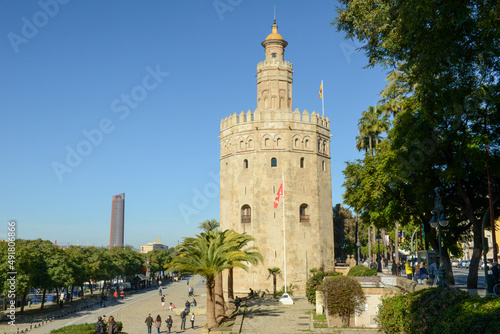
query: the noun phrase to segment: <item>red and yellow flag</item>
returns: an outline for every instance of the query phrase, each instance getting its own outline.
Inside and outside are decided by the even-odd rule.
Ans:
[[[323,96],[323,81],[321,81],[319,92],[319,98],[321,99]]]
[[[283,195],[283,183],[281,184],[275,199],[274,202],[274,209],[276,209],[278,207],[280,196]]]

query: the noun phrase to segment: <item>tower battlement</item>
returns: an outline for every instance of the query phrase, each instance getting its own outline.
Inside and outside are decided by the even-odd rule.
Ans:
[[[280,121],[292,123],[301,123],[318,126],[329,132],[330,128],[330,122],[329,118],[313,111],[310,115],[306,109],[301,113],[298,108],[292,112],[276,109],[278,110],[262,110],[256,109],[253,113],[250,109],[246,113],[242,110],[239,114],[235,113],[221,120],[220,127],[221,134],[227,130],[236,130],[232,127],[249,124],[257,126],[261,123],[269,121],[279,122]]]
[[[257,66],[257,70],[258,70],[263,67],[271,66],[275,66],[278,65],[278,67],[282,67],[287,69],[288,70],[293,70],[293,66],[291,62],[285,60],[284,62],[277,60],[274,59],[270,61],[266,60],[258,63]]]

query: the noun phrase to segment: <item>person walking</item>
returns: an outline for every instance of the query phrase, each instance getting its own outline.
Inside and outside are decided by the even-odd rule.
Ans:
[[[145,321],[146,324],[148,328],[148,334],[151,334],[151,329],[154,321],[152,317],[151,318],[151,314],[149,314]]]
[[[161,298],[162,294],[162,288],[160,285],[159,290],[159,295]]]
[[[185,330],[186,317],[187,315],[184,309],[180,314],[181,320],[181,325],[180,329],[183,330]]]
[[[412,276],[414,275],[412,275],[413,271],[412,273],[412,268],[409,261],[408,260],[405,264],[405,269],[407,277],[407,279],[412,280]]]
[[[194,329],[195,316],[194,311],[191,316],[191,320],[190,318],[192,329]]]
[[[118,325],[115,321],[113,316],[110,316],[109,319],[108,330],[108,334],[114,334],[118,333]]]
[[[173,325],[173,320],[171,316],[169,315],[166,321],[167,326],[169,334],[171,331],[171,329]]]
[[[161,316],[158,314],[157,316],[154,325],[155,323],[156,333],[158,334],[160,333],[161,321]]]
[[[95,334],[103,334],[105,333],[104,328],[105,330],[105,325],[102,319],[103,318],[99,316],[98,319],[98,321],[94,324]]]
[[[164,294],[161,298],[161,307],[162,311],[164,310],[165,300],[165,296]]]
[[[392,275],[397,276],[398,268],[398,267],[395,260],[393,260],[391,270]]]
[[[123,301],[125,294],[124,290],[121,290],[120,293],[120,297]]]
[[[188,315],[189,315],[190,309],[190,303],[191,302],[187,301],[185,303],[185,310],[187,314]]]

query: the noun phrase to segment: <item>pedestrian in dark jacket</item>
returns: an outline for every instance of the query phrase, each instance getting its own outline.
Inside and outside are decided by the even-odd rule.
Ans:
[[[148,334],[151,334],[151,329],[154,321],[152,317],[151,318],[151,314],[149,314],[145,321],[146,325],[147,323],[148,330]]]

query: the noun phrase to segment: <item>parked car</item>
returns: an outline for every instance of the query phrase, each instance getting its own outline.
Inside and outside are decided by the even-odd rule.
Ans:
[[[453,263],[451,263],[452,267],[458,267],[459,263],[459,262],[460,261],[455,259],[450,261]]]
[[[466,261],[462,261],[462,268],[469,268],[470,266],[470,260],[464,260]]]

